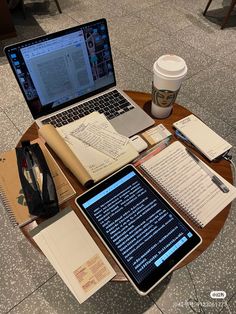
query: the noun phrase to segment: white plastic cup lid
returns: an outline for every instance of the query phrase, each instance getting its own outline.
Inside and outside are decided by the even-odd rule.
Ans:
[[[180,57],[176,55],[170,54],[168,55],[164,55],[159,58],[158,59],[154,64],[153,68],[154,74],[156,71],[156,73],[165,77],[175,78],[179,78],[185,76],[187,72],[187,66],[184,60]]]

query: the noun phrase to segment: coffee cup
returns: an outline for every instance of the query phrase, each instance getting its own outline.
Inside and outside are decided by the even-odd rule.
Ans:
[[[170,54],[168,55],[163,55],[154,63],[153,68],[154,76],[152,86],[152,102],[151,111],[153,116],[157,118],[165,118],[169,116],[172,110],[175,101],[181,86],[183,79],[187,73],[187,66],[184,60],[180,57],[175,55]]]

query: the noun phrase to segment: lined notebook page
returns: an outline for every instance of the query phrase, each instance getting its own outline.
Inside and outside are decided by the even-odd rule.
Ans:
[[[211,169],[214,174],[223,181],[230,191],[228,193],[224,193],[212,182],[210,177],[193,159],[187,152],[183,144],[177,141],[176,141],[159,153],[143,163],[141,167],[155,183],[163,189],[186,214],[189,215],[194,222],[203,227],[231,202],[236,196],[236,188]]]

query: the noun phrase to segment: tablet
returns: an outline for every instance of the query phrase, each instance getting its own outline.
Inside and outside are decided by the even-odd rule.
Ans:
[[[99,236],[121,268],[124,273],[133,285],[140,295],[145,295],[148,293],[164,278],[188,255],[202,242],[201,238],[191,227],[157,191],[152,186],[133,166],[129,165],[120,170],[80,196],[75,201],[77,205]]]

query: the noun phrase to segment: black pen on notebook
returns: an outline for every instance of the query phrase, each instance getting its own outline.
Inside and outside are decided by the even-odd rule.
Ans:
[[[187,148],[186,149],[187,153],[191,156],[194,161],[204,170],[207,175],[211,178],[212,182],[216,184],[222,192],[227,193],[229,192],[229,190],[227,186],[215,175],[211,172],[209,168],[194,154]]]

